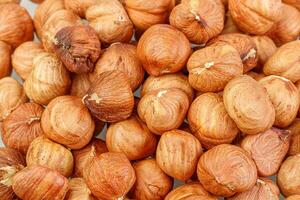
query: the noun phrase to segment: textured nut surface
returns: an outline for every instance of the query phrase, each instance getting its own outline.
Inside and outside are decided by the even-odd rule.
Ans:
[[[86,94],[89,89],[91,85],[90,74],[88,73],[85,73],[81,74],[74,74],[72,77],[72,86],[71,84],[70,94],[73,96],[77,96],[81,98],[83,98],[85,94]]]
[[[2,78],[11,74],[11,56],[10,58],[11,52],[11,46],[7,44],[4,42],[0,41],[0,53],[2,57],[2,59],[0,61],[0,78]]]
[[[96,200],[96,198],[92,195],[90,190],[88,188],[84,180],[85,179],[79,178],[73,178],[69,180],[69,190],[65,198],[65,200]]]
[[[266,36],[253,36],[252,38],[255,43],[257,48],[258,62],[258,67],[263,67],[264,65],[271,56],[276,52],[277,48],[273,40]]]
[[[262,73],[258,73],[251,71],[250,71],[245,74],[251,77],[257,81],[261,80],[262,78],[266,77],[266,75]]]
[[[299,10],[300,10],[300,4],[299,0],[282,0],[284,3],[289,4],[295,7]]]
[[[296,200],[300,199],[300,195],[294,195],[287,197],[286,200]]]
[[[85,18],[86,12],[88,8],[98,3],[100,1],[98,0],[64,0],[64,2],[66,9],[71,11],[82,18]]]
[[[300,119],[298,118],[296,118],[293,122],[288,128],[289,131],[291,131],[291,135],[290,146],[289,150],[288,155],[295,155],[300,154]]]
[[[227,11],[225,15],[226,19],[225,17],[225,22],[224,27],[221,34],[236,33],[240,33],[241,31],[235,24],[233,21],[232,17],[230,13],[230,11]]]

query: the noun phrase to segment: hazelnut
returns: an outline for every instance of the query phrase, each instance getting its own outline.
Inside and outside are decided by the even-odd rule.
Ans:
[[[92,193],[95,197],[100,198],[104,200],[117,199],[122,199],[129,191],[134,184],[136,180],[135,171],[131,164],[124,154],[119,153],[115,153],[107,152],[109,153],[104,153],[93,158],[89,165],[84,169],[84,178],[88,186]]]
[[[55,200],[63,200],[69,188],[68,184],[68,180],[58,172],[54,170],[44,167],[36,165],[38,166],[31,166],[25,168],[14,176],[13,179],[12,187],[14,191],[18,197],[24,200],[53,200],[53,197],[55,197]]]
[[[159,24],[151,27],[143,34],[138,43],[137,50],[139,59],[142,63],[144,68],[149,74],[153,76],[157,76],[169,73],[174,73],[180,71],[185,65],[190,55],[191,51],[190,45],[188,40],[185,35],[176,29],[169,25],[163,24]]]
[[[232,17],[230,13],[230,11],[227,11],[225,15],[225,22],[224,27],[221,33],[222,34],[237,33],[241,33],[241,29],[240,31],[239,29],[235,24],[233,21]]]
[[[69,180],[69,190],[65,198],[65,200],[97,200],[91,193],[91,192],[88,188],[84,180],[85,179],[79,178],[73,178]]]
[[[296,117],[299,109],[299,105],[300,103],[299,101],[300,95],[296,86],[289,80],[285,78],[278,76],[273,75],[265,77],[260,80],[259,79],[259,83],[265,87],[275,109],[275,120],[274,125],[281,128],[284,128],[290,125]]]
[[[189,0],[184,3],[177,5],[172,11],[169,18],[170,24],[185,34],[188,39],[193,43],[198,44],[204,44],[210,39],[220,34],[224,26],[224,21],[225,11],[224,6],[220,0],[216,0],[212,1],[208,0]]]
[[[271,29],[274,24],[279,21],[282,14],[282,4],[281,0],[267,0],[262,3],[259,1],[235,0],[228,0],[229,7],[233,20],[239,28],[243,31],[247,33],[258,35],[264,35],[267,31]]]
[[[86,73],[82,73],[84,74],[74,74],[72,77],[72,84],[71,88],[70,93],[72,96],[77,96],[83,98],[85,94],[86,94],[89,89],[91,85],[90,74]]]
[[[152,26],[156,24],[163,24],[168,22],[169,12],[173,9],[174,5],[174,1],[172,0],[158,0],[154,1],[142,0],[125,0],[124,5],[129,16],[136,28],[141,31],[144,31]]]
[[[291,5],[295,7],[299,10],[300,10],[300,5],[299,0],[281,0],[285,3]]]
[[[94,138],[93,138],[91,142],[88,145],[81,149],[72,151],[75,163],[74,170],[74,175],[78,177],[82,177],[83,175],[83,171],[92,160],[95,157],[99,155],[108,151],[106,146],[105,142],[100,139]]]
[[[153,76],[149,76],[143,84],[142,86],[141,93],[141,97],[145,96],[148,93],[152,92],[156,90],[167,90],[172,88],[176,88],[181,90],[185,92],[187,95],[191,104],[194,98],[194,93],[193,89],[190,85],[186,76],[181,73],[177,73],[175,74],[167,74],[160,76],[157,77]]]
[[[87,9],[92,6],[98,3],[101,0],[64,0],[64,2],[66,9],[71,11],[75,14],[81,17],[81,18],[85,18]]]
[[[250,71],[245,74],[251,77],[257,81],[258,81],[266,77],[266,75],[262,73],[258,73],[251,71]]]
[[[35,28],[37,35],[40,39],[42,39],[43,27],[48,18],[56,12],[60,10],[61,10],[65,9],[64,0],[46,0],[36,7],[34,17],[33,19]]]
[[[67,149],[63,146],[52,141],[48,139],[44,136],[40,136],[32,141],[28,149],[28,151],[26,155],[26,160],[27,166],[39,165],[44,166],[57,171],[63,175],[63,176],[68,177],[72,174],[73,170],[73,157],[71,151]]]
[[[241,193],[239,193],[230,198],[227,199],[229,200],[255,200],[259,199],[268,200],[279,200],[280,198],[280,192],[278,187],[272,180],[265,178],[261,178],[257,179],[256,185],[249,190]]]
[[[8,147],[13,148],[18,150],[24,154],[26,154],[30,144],[34,139],[43,134],[43,130],[42,130],[40,121],[44,108],[36,103],[23,103],[15,110],[5,119],[4,118],[3,126],[2,139],[4,144]]]
[[[14,79],[10,77],[6,77],[1,79],[0,80],[0,121],[2,121],[14,110],[20,105],[23,103],[28,101],[28,99],[25,94],[24,90],[21,84],[19,83]]]
[[[11,67],[11,51],[11,46],[7,44],[4,42],[0,41],[0,54],[2,57],[2,59],[0,61],[0,78],[2,78],[10,75],[12,70]]]
[[[15,48],[21,44],[26,41],[29,41],[33,39],[33,35],[34,29],[32,20],[29,14],[26,9],[17,4],[13,3],[8,3],[10,4],[1,4],[0,7],[0,40],[10,45],[14,48]]]
[[[245,73],[256,67],[258,59],[257,50],[256,44],[255,43],[251,37],[247,35],[238,33],[230,33],[232,34],[227,34],[221,35],[209,42],[211,43],[208,44],[214,44],[212,45],[219,44],[228,44],[235,48],[238,52],[240,56],[243,63],[243,69],[244,73]]]
[[[33,68],[31,72],[27,78],[24,84],[24,88],[27,96],[31,99],[37,103],[42,104],[47,104],[53,99],[58,96],[64,95],[64,94],[68,93],[71,82],[70,78],[69,73],[63,65],[61,61],[53,54],[47,53],[40,53],[34,58],[33,63]]]
[[[297,39],[300,33],[300,12],[294,7],[283,3],[282,8],[282,14],[280,19],[277,23],[273,25],[272,29],[268,31],[267,35],[274,40],[275,43],[279,46],[286,43]]]
[[[87,25],[79,25],[75,26],[71,26],[63,28],[59,31],[57,33],[54,40],[55,40],[54,45],[54,50],[57,55],[62,61],[68,70],[79,74],[82,73],[92,72],[94,69],[94,65],[100,56],[101,46],[100,42],[98,38],[97,34],[94,29]]]
[[[15,174],[19,171],[26,165],[25,160],[22,154],[16,150],[8,148],[2,147],[0,149],[0,193],[1,199],[6,200],[13,200],[15,199],[15,195],[13,191],[11,186],[12,184],[12,179]]]
[[[0,4],[13,3],[18,3],[19,5],[20,1],[21,0],[0,0]]]
[[[159,166],[165,173],[174,178],[183,181],[187,181],[193,175],[196,170],[197,163],[199,158],[202,153],[202,148],[200,142],[191,134],[187,132],[179,130],[173,130],[164,133],[161,137],[158,144],[156,152],[156,159]]]
[[[126,74],[128,77],[132,91],[134,91],[143,83],[145,73],[141,63],[137,56],[137,50],[136,46],[130,44],[120,43],[115,43],[105,50],[98,61],[92,74],[93,78],[102,73],[107,71],[114,70],[119,70]]]
[[[151,132],[160,135],[167,131],[175,129],[180,127],[184,120],[189,107],[189,100],[187,94],[183,91],[179,89],[174,88],[168,89],[156,90],[146,94],[147,95],[143,96],[138,104],[137,110],[140,118],[146,123]]]
[[[300,199],[300,195],[294,195],[290,196],[284,199],[287,200],[299,200]]]
[[[94,123],[95,121],[95,126],[94,135],[95,137],[99,135],[100,133],[101,135],[101,133],[104,128],[106,124],[105,122],[101,121],[95,117],[93,117]]]
[[[300,190],[299,192],[300,185],[300,181],[299,177],[300,171],[300,156],[298,153],[297,155],[288,157],[282,164],[278,173],[277,178],[277,183],[280,189],[284,196],[299,195],[300,195]]]
[[[211,46],[198,50],[193,53],[189,59],[187,64],[187,68],[189,72],[189,82],[193,88],[199,91],[204,92],[218,92],[223,90],[225,86],[229,81],[235,77],[243,74],[243,65],[238,52],[235,48],[230,45],[224,44],[219,44],[217,45]]]
[[[300,68],[298,67],[300,64],[300,59],[299,61],[300,56],[298,53],[300,50],[300,40],[296,41],[290,42],[280,47],[268,60],[265,64],[263,70],[263,72],[267,75],[276,75],[284,77],[292,81],[293,82],[300,80]]]
[[[126,75],[118,70],[104,72],[97,76],[95,80],[92,84],[86,95],[83,97],[83,101],[88,108],[95,117],[102,121],[109,122],[115,122],[127,119],[131,114],[133,110],[134,106],[134,99],[128,79]]]
[[[297,88],[300,95],[300,81],[297,81],[295,84]],[[300,108],[298,112],[298,116],[300,116]],[[300,98],[299,98],[299,102],[300,102]],[[299,96],[300,97],[300,96]]]
[[[253,36],[252,38],[254,42],[256,45],[257,49],[258,63],[258,67],[262,68],[269,58],[276,52],[277,48],[275,44],[272,39],[271,39],[267,36]]]
[[[94,122],[88,110],[81,101],[80,97],[70,96],[61,96],[52,100],[46,108],[42,116],[41,123],[46,136],[50,139],[56,142],[64,145],[72,149],[78,149],[82,148],[88,144],[92,138],[95,126]]]
[[[173,184],[173,180],[162,171],[159,167],[155,159],[146,159],[148,160],[143,160],[133,164],[134,170],[135,168],[136,178],[136,182],[133,188],[132,189],[132,198],[136,199],[151,200],[160,200],[164,198],[172,188]]]
[[[24,80],[26,80],[33,68],[33,59],[39,54],[44,52],[44,50],[41,44],[36,42],[29,41],[22,44],[18,47],[17,47],[12,55],[12,65],[17,74]]]
[[[197,170],[197,174],[200,181],[205,189],[211,193],[217,196],[222,196],[229,197],[237,193],[243,192],[248,190],[252,188],[255,184],[257,179],[257,172],[255,164],[249,155],[246,151],[236,146],[228,144],[221,144],[209,150],[202,155],[198,163]]]
[[[291,137],[289,150],[288,155],[295,155],[300,154],[300,119],[298,118],[296,118],[292,124],[288,127],[288,130],[291,131]]]
[[[248,135],[243,139],[240,146],[250,154],[256,165],[259,175],[264,177],[271,176],[277,173],[283,160],[289,149],[290,131],[286,131],[274,128],[268,129],[268,131],[254,135]]]
[[[232,79],[226,86],[224,90],[223,97],[224,104],[227,111],[230,117],[234,120],[238,127],[243,133],[248,134],[255,134],[263,132],[271,128],[275,120],[275,110],[271,100],[268,95],[266,89],[251,77],[246,75],[245,75]]]
[[[100,41],[106,44],[111,44],[117,42],[128,42],[131,40],[133,33],[133,25],[128,16],[124,8],[121,3],[117,0],[99,0],[96,5],[89,7],[86,12],[86,19],[89,21],[89,25],[94,28],[98,35]]]
[[[60,10],[49,16],[49,18],[45,22],[43,26],[42,37],[43,46],[47,52],[54,52],[55,46],[55,45],[57,41],[55,37],[57,33],[57,32],[66,27],[71,26],[78,25],[82,24],[81,19],[76,15],[70,11],[64,10]]]
[[[239,131],[234,121],[230,117],[226,111],[224,106],[222,97],[217,94],[213,93],[204,93],[195,99],[191,105],[189,110],[188,117],[189,125],[193,134],[197,137],[203,146],[208,149],[220,144],[231,143],[237,135]]]
[[[45,0],[29,0],[35,3],[38,3],[39,4],[43,2]]]
[[[179,187],[173,190],[166,196],[165,200],[185,200],[190,199],[190,200],[194,199],[201,200],[217,200],[218,198],[213,196],[206,191],[200,183],[196,182],[192,182]]]

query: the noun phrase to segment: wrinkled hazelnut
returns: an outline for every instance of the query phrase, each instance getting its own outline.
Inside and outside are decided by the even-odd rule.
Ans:
[[[91,85],[90,74],[86,73],[82,73],[84,74],[74,74],[72,77],[72,84],[71,88],[70,93],[72,96],[77,96],[83,98],[85,94],[86,94],[89,89]]]
[[[86,95],[83,97],[83,101],[88,108],[95,117],[102,121],[109,122],[115,122],[127,119],[131,114],[133,110],[134,104],[134,99],[128,79],[126,75],[118,70],[104,72],[97,76],[91,86]]]
[[[300,119],[298,118],[296,118],[292,124],[288,127],[288,130],[291,131],[291,137],[289,150],[288,155],[295,155],[300,154]]]
[[[204,44],[210,39],[220,34],[224,26],[224,19],[225,13],[224,6],[220,0],[216,0],[212,1],[208,0],[189,0],[176,6],[172,11],[169,18],[170,24],[185,34],[188,39],[193,43],[198,44]]]
[[[300,199],[300,195],[294,195],[290,196],[284,199],[287,200],[299,200]]]
[[[10,147],[18,150],[24,154],[26,154],[30,144],[34,139],[43,134],[43,132],[40,121],[44,108],[36,103],[23,103],[15,110],[4,120],[3,125],[2,139],[4,144],[8,147]]]
[[[0,64],[0,78],[2,78],[10,75],[12,70],[11,67],[11,51],[11,46],[7,44],[4,42],[0,41],[0,54],[2,58],[1,57]]]
[[[285,3],[291,5],[295,7],[299,10],[300,10],[300,4],[299,0],[281,0]]]
[[[138,109],[137,109],[139,116],[147,125],[151,132],[160,135],[167,131],[181,127],[180,126],[184,120],[189,107],[189,100],[187,94],[183,91],[179,89],[173,88],[171,89],[155,90],[143,96],[138,104]]]
[[[95,126],[94,122],[88,110],[84,105],[79,97],[71,96],[61,96],[52,100],[46,108],[42,115],[41,124],[46,136],[50,139],[56,142],[64,145],[72,149],[78,149],[82,148],[88,144],[92,138]]]
[[[258,73],[251,71],[250,71],[245,74],[251,77],[257,81],[258,81],[266,77],[266,75],[262,73]]]
[[[230,45],[224,44],[220,44],[211,46],[198,50],[193,53],[189,59],[187,64],[187,68],[189,72],[189,82],[193,88],[199,91],[204,92],[217,92],[222,91],[227,83],[233,78],[243,74],[243,66],[242,61],[237,50]]]
[[[275,120],[275,110],[271,100],[268,95],[266,89],[251,77],[246,75],[243,75],[232,80],[227,84],[224,90],[223,97],[224,104],[227,111],[230,117],[234,120],[238,127],[243,133],[248,134],[255,134],[266,131],[271,128]]]
[[[246,191],[250,189],[255,185],[257,178],[257,172],[255,164],[249,155],[246,151],[236,146],[227,144],[221,144],[209,150],[203,154],[200,158],[197,168],[197,174],[200,181],[205,189],[213,194],[217,196],[223,196],[228,197],[238,193]]]
[[[73,178],[69,180],[69,190],[65,198],[65,200],[97,200],[91,193],[91,192],[88,188],[85,182],[82,178]]]
[[[64,95],[64,94],[68,93],[71,82],[70,78],[69,73],[63,65],[61,61],[53,54],[47,53],[40,53],[34,58],[33,63],[33,68],[31,72],[27,78],[24,84],[24,88],[27,96],[31,99],[37,103],[42,104],[47,104],[53,99],[58,96]]]
[[[197,164],[199,158],[202,153],[202,148],[200,142],[191,134],[187,132],[179,130],[173,130],[164,133],[161,137],[158,144],[156,152],[156,159],[159,166],[165,173],[174,178],[183,181],[187,181],[195,173]]]
[[[261,68],[262,68],[269,58],[276,52],[277,48],[273,40],[266,36],[253,36],[252,38],[256,45],[257,49],[258,63],[258,67]]]
[[[123,199],[124,197],[129,191],[134,184],[136,180],[135,171],[131,164],[124,154],[119,153],[115,153],[107,152],[93,158],[89,165],[84,169],[84,178],[88,186],[92,193],[95,197],[100,198],[104,200],[117,199]]]
[[[40,54],[44,52],[44,50],[41,44],[36,42],[29,41],[22,44],[18,47],[17,47],[12,55],[12,65],[17,74],[24,80],[26,80],[33,68],[33,59]]]
[[[67,149],[63,146],[52,141],[48,139],[44,136],[40,136],[32,141],[28,149],[28,151],[26,155],[26,160],[27,166],[31,166],[36,165],[44,166],[57,171],[61,174],[66,177],[68,177],[72,174],[73,170],[73,157],[71,151]]]
[[[82,18],[85,18],[87,9],[92,6],[98,3],[101,0],[64,0],[64,2],[66,9],[71,11]]]
[[[151,27],[143,34],[138,43],[137,50],[139,59],[142,63],[144,68],[150,75],[154,76],[158,76],[164,74],[170,73],[174,73],[179,71],[183,68],[187,61],[190,55],[191,51],[190,45],[188,40],[185,35],[176,29],[169,25],[163,24],[159,24]]]
[[[226,19],[225,17],[225,22],[224,27],[221,34],[237,33],[240,33],[241,31],[235,24],[233,21],[232,17],[230,13],[230,11],[226,11],[228,12],[225,15]]]

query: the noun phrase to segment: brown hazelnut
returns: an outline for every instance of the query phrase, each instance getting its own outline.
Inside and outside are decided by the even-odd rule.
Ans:
[[[299,69],[300,62],[298,52],[300,51],[300,40],[296,41],[290,42],[280,47],[268,60],[265,64],[263,70],[263,72],[267,75],[276,75],[284,77],[292,81],[293,82],[300,80],[300,67]]]
[[[64,145],[72,149],[78,149],[82,148],[88,144],[92,138],[95,126],[94,122],[88,110],[84,105],[79,97],[71,96],[61,96],[52,100],[46,108],[42,116],[41,123],[46,136],[50,139],[56,142]]]
[[[83,98],[85,94],[86,94],[89,89],[91,85],[90,74],[86,73],[82,73],[84,74],[74,74],[72,77],[72,84],[71,88],[70,93],[72,96],[77,96]]]
[[[166,196],[165,200],[186,200],[188,199],[193,200],[191,199],[200,200],[217,200],[218,198],[213,196],[206,191],[200,183],[196,182],[192,183],[189,183],[185,185],[179,187],[173,190]]]
[[[216,45],[217,44],[228,44],[235,48],[238,52],[240,56],[243,63],[244,68],[243,69],[244,73],[245,73],[256,67],[258,59],[257,50],[256,44],[255,43],[251,37],[247,35],[238,33],[230,33],[232,34],[227,34],[221,35],[214,39],[210,41],[209,45],[210,44]]]
[[[88,108],[95,117],[102,121],[109,122],[115,122],[127,119],[131,114],[133,110],[134,106],[134,99],[128,79],[126,75],[118,70],[108,71],[102,73],[96,77],[86,95],[84,96],[83,101]]]
[[[35,3],[38,3],[39,4],[43,2],[45,0],[29,0]]]
[[[32,141],[28,149],[28,151],[26,155],[26,160],[27,166],[31,166],[36,165],[44,166],[57,171],[63,175],[63,176],[68,177],[72,174],[73,170],[73,157],[71,151],[67,149],[63,146],[52,141],[48,139],[44,136],[40,136]]]
[[[226,111],[224,106],[222,97],[217,94],[213,93],[204,93],[195,99],[191,105],[189,110],[188,117],[189,125],[193,134],[197,137],[203,146],[208,149],[220,144],[231,143],[237,135],[239,131],[234,121],[230,117]]]
[[[143,34],[138,43],[137,50],[139,59],[142,63],[144,68],[150,75],[154,76],[158,76],[164,74],[170,73],[174,73],[180,71],[185,65],[190,55],[191,51],[190,45],[188,40],[184,34],[176,29],[169,25],[163,24],[159,24],[151,27]]]
[[[83,175],[83,171],[92,160],[95,157],[99,155],[108,151],[106,146],[105,142],[100,139],[94,138],[93,138],[91,142],[88,145],[81,149],[72,151],[75,163],[74,170],[74,175],[78,177],[82,177]]]
[[[82,73],[92,72],[94,69],[94,65],[100,56],[101,46],[100,42],[98,38],[97,34],[94,29],[87,25],[78,25],[76,26],[71,26],[63,28],[55,34],[54,43],[54,50],[57,55],[62,61],[63,63],[69,71],[74,72],[79,74]]]
[[[99,135],[100,133],[101,135],[101,133],[104,128],[106,124],[106,123],[100,120],[95,117],[93,117],[94,123],[95,121],[95,126],[94,135],[95,137]]]
[[[240,146],[250,154],[256,165],[259,175],[264,177],[271,176],[277,173],[283,160],[289,149],[290,131],[287,131],[274,128],[268,129],[268,131],[254,135],[248,135],[243,139]]]
[[[273,25],[273,27],[268,31],[267,35],[274,40],[275,43],[279,46],[286,43],[297,39],[300,33],[300,12],[294,7],[283,3],[282,8],[282,15],[279,21]]]
[[[43,130],[42,130],[40,121],[44,108],[36,103],[23,103],[15,110],[4,120],[3,125],[2,139],[4,144],[8,147],[13,148],[18,150],[24,154],[26,154],[30,144],[34,139],[43,134]]]
[[[55,37],[57,33],[57,32],[66,27],[71,26],[78,25],[82,24],[81,19],[76,15],[70,11],[66,10],[60,10],[49,16],[49,17],[45,22],[43,26],[42,34],[41,38],[43,43],[44,49],[48,52],[54,52],[55,45],[56,41]]]
[[[84,180],[85,179],[79,178],[73,178],[69,180],[69,190],[65,198],[65,200],[97,200],[91,193],[91,192],[88,188]]]
[[[230,11],[233,19],[237,26],[243,31],[247,33],[258,35],[262,35],[272,28],[273,25],[278,21],[279,21],[282,14],[282,0],[267,0],[262,3],[261,1],[257,0],[252,1],[242,0],[228,0],[229,7],[229,11]]]
[[[155,159],[146,159],[148,160],[143,160],[138,162],[134,164],[133,165],[136,175],[136,182],[131,192],[132,193],[131,197],[135,199],[152,200],[160,200],[164,198],[172,188],[173,184],[173,180],[162,171],[159,167]]]
[[[237,33],[241,33],[241,29],[240,31],[239,29],[235,24],[233,21],[232,17],[230,13],[230,11],[227,11],[225,15],[225,22],[224,27],[221,34]]]
[[[19,83],[14,79],[10,77],[7,77],[0,79],[0,121],[2,121],[14,110],[20,105],[28,101],[28,98],[27,98],[24,90],[21,84]]]
[[[287,200],[299,200],[300,199],[300,195],[294,195],[290,196],[284,199]]]
[[[300,154],[300,119],[298,118],[296,118],[292,124],[288,127],[288,130],[291,131],[291,137],[289,150],[288,155],[295,155]]]
[[[81,18],[85,18],[87,9],[92,6],[98,3],[101,0],[64,0],[64,2],[66,9],[71,11],[75,14],[81,17]]]
[[[33,39],[33,33],[34,31],[33,22],[29,14],[26,9],[17,4],[13,3],[8,3],[10,4],[1,4],[0,7],[0,40],[10,45],[14,48],[18,47],[21,44],[26,41],[29,41]]]
[[[280,192],[278,187],[272,180],[265,178],[261,178],[257,179],[256,185],[249,190],[241,193],[239,193],[230,198],[227,199],[230,200],[280,200]]]
[[[36,32],[39,38],[42,39],[43,26],[49,17],[57,11],[65,9],[64,0],[45,0],[45,1],[36,7],[34,17],[33,19]]]
[[[277,48],[273,40],[266,36],[253,36],[252,38],[256,45],[257,49],[258,63],[258,67],[262,68],[269,58],[276,52]]]
[[[246,75],[245,75],[232,79],[227,85],[224,90],[223,97],[224,104],[227,111],[230,117],[234,120],[238,127],[243,133],[248,134],[255,134],[263,132],[271,128],[275,120],[275,110],[271,100],[268,95],[266,89],[251,77]]]
[[[198,50],[193,53],[189,59],[187,64],[187,68],[189,72],[189,82],[193,88],[199,91],[204,92],[218,92],[223,90],[225,86],[229,81],[235,77],[243,74],[243,66],[242,61],[238,52],[235,48],[230,45],[224,44],[220,44],[211,46]]]
[[[144,31],[152,26],[156,24],[163,24],[168,22],[169,12],[173,9],[174,5],[174,1],[172,0],[158,0],[154,1],[142,0],[125,0],[124,5],[129,16],[136,28],[141,31]]]
[[[25,160],[22,154],[16,150],[8,148],[2,147],[0,149],[0,196],[2,200],[13,200],[15,199],[15,195],[13,191],[11,186],[12,184],[12,179],[15,174],[19,171],[26,165]]]
[[[300,4],[299,0],[281,0],[285,3],[291,5],[295,7],[299,10],[300,10]]]
[[[0,64],[0,78],[2,78],[10,75],[12,70],[11,67],[11,46],[7,44],[4,42],[0,41],[0,54],[2,58],[1,57]]]
[[[92,193],[95,197],[100,198],[104,200],[118,199],[122,199],[129,191],[134,184],[136,180],[135,171],[131,164],[124,154],[119,153],[115,153],[107,152],[93,158],[89,165],[84,169],[84,178],[88,186]]]
[[[278,173],[277,178],[277,183],[280,189],[284,196],[299,195],[300,195],[300,190],[299,192],[300,185],[300,181],[299,177],[300,171],[300,156],[298,153],[297,155],[288,157],[282,164]]]
[[[0,4],[13,3],[18,3],[19,5],[20,1],[21,0],[0,0]]]
[[[63,65],[61,61],[53,54],[47,53],[40,53],[34,58],[33,63],[33,68],[31,72],[27,78],[24,84],[24,88],[27,96],[31,99],[37,103],[42,104],[47,104],[53,99],[58,96],[64,95],[64,94],[68,93],[71,82],[70,78],[69,73]]]
[[[262,73],[258,73],[251,71],[250,71],[245,74],[251,77],[257,81],[258,81],[266,77],[266,75]]]
[[[17,47],[12,55],[12,65],[17,74],[24,80],[26,80],[33,68],[33,59],[39,54],[44,52],[44,50],[41,44],[36,42],[30,41],[29,41],[22,44],[18,47]]]
[[[183,91],[179,89],[174,88],[168,89],[156,90],[146,94],[147,95],[143,96],[138,104],[137,110],[140,118],[146,123],[151,132],[160,135],[167,131],[175,129],[180,127],[184,120],[189,107],[189,100],[187,94]]]
[[[200,181],[205,189],[213,194],[217,196],[223,196],[228,197],[238,193],[246,191],[250,189],[255,185],[257,178],[257,172],[255,164],[247,152],[239,147],[233,145],[227,144],[221,144],[209,150],[203,154],[200,158],[197,168],[197,174]]]
[[[187,181],[195,173],[197,164],[199,158],[202,153],[202,148],[200,142],[191,134],[187,132],[179,130],[173,130],[164,133],[160,138],[156,152],[156,159],[159,166],[165,173],[174,178],[183,181]]]
[[[160,76],[157,77],[153,76],[149,76],[143,84],[142,86],[141,93],[141,97],[145,96],[148,93],[152,92],[156,90],[165,90],[173,88],[176,88],[181,90],[185,92],[188,96],[190,103],[193,101],[194,97],[194,91],[192,87],[190,85],[186,76],[181,73],[177,73],[173,74],[167,74]]]
[[[267,91],[269,97],[272,102],[275,109],[275,120],[274,125],[281,128],[284,128],[290,125],[296,117],[299,109],[299,105],[300,103],[299,101],[300,95],[296,86],[289,80],[285,78],[278,76],[272,75],[266,77],[259,80],[259,83],[265,87]]]
[[[179,30],[184,33],[191,43],[200,44],[204,44],[210,39],[220,34],[224,26],[224,22],[225,12],[224,6],[220,0],[216,0],[212,1],[208,0],[189,0],[176,6],[172,11],[169,18],[170,24]]]
[[[12,186],[14,191],[18,197],[24,200],[53,200],[53,197],[55,197],[55,200],[63,200],[69,188],[68,184],[68,180],[58,172],[54,170],[44,167],[36,165],[38,166],[33,166],[27,167],[18,173],[13,177],[13,182]]]
[[[105,50],[98,61],[92,74],[93,78],[102,73],[107,71],[114,70],[120,70],[128,76],[132,90],[134,91],[143,83],[145,73],[141,63],[137,56],[137,50],[136,46],[130,44],[120,43],[115,43]]]
[[[128,42],[131,40],[133,33],[133,25],[128,16],[124,8],[121,3],[117,0],[99,0],[97,4],[88,8],[86,12],[86,18],[89,22],[89,25],[94,28],[98,35],[100,41],[106,44],[111,44],[117,42]]]

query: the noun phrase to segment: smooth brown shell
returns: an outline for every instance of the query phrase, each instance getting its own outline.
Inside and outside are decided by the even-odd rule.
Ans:
[[[126,195],[134,184],[136,180],[135,171],[131,164],[124,154],[119,153],[115,153],[107,152],[109,153],[104,153],[98,156],[94,157],[88,166],[84,170],[84,178],[89,188],[94,196],[101,199],[106,200],[122,198]]]
[[[239,54],[237,50],[230,45],[224,44],[217,45],[211,46],[195,51],[188,60],[187,67],[189,74],[189,82],[193,88],[199,91],[204,92],[217,92],[222,91],[228,82],[235,77],[243,74],[243,66],[242,61]]]
[[[298,118],[296,118],[293,122],[287,129],[290,131],[291,131],[291,135],[290,146],[289,150],[288,155],[295,155],[300,154],[300,119]]]
[[[262,68],[267,61],[277,50],[277,48],[273,40],[266,36],[253,36],[252,38],[254,42],[255,43],[257,48],[258,62],[258,67],[262,69]]]
[[[65,198],[65,200],[97,200],[92,194],[90,190],[88,188],[84,180],[85,179],[79,178],[73,178],[69,180],[69,190]]]
[[[43,107],[37,104],[32,102],[33,103],[26,103],[22,104],[5,119],[3,123],[3,128],[2,137],[3,143],[7,146],[18,150],[24,154],[26,154],[30,144],[33,140],[44,133],[42,129],[40,120],[44,109]]]
[[[137,50],[139,59],[142,63],[144,68],[149,74],[153,76],[157,76],[169,73],[174,73],[179,71],[183,68],[187,61],[190,55],[191,51],[190,45],[188,40],[185,35],[176,29],[169,25],[165,24],[159,24],[151,27],[143,34],[138,43]]]
[[[200,181],[205,189],[213,194],[217,196],[223,196],[228,197],[233,195],[237,193],[246,191],[250,189],[255,185],[257,178],[257,172],[255,164],[249,155],[246,151],[236,146],[227,144],[221,144],[209,150],[202,155],[198,163],[197,170],[197,174]]]
[[[0,78],[2,78],[10,75],[12,70],[11,63],[11,54],[12,50],[10,45],[9,45],[4,42],[0,41],[0,54],[2,58],[1,57],[0,64]]]
[[[223,97],[224,104],[227,111],[230,117],[234,120],[238,127],[243,133],[248,134],[256,134],[267,130],[272,127],[275,120],[275,110],[273,105],[269,97],[265,88],[252,78],[246,75],[243,75],[232,80],[228,83],[224,90]]]
[[[85,94],[86,94],[89,89],[91,85],[90,74],[88,73],[85,73],[81,74],[73,74],[72,79],[72,83],[70,91],[70,94],[73,96],[79,96],[77,97],[83,98]]]
[[[179,130],[173,130],[164,133],[161,137],[158,144],[156,154],[156,159],[159,166],[165,173],[174,178],[183,181],[187,181],[195,173],[198,160],[202,153],[202,148],[200,142],[191,134],[187,132]]]
[[[12,185],[13,189],[17,196],[24,200],[54,200],[53,197],[55,197],[55,200],[63,200],[69,188],[67,179],[56,171],[45,167],[39,166],[33,166],[25,168],[14,176]]]
[[[243,139],[241,143],[241,147],[249,153],[254,161],[257,167],[258,173],[260,176],[267,177],[276,174],[289,149],[290,131],[287,131],[274,128],[268,129],[268,131],[254,135],[248,135]]]
[[[88,144],[92,138],[95,126],[93,119],[88,110],[84,105],[79,97],[71,96],[61,96],[52,100],[46,108],[42,116],[41,122],[45,135],[50,139],[56,142],[64,145],[72,149],[78,149],[82,148]]]
[[[100,1],[98,0],[64,0],[64,2],[66,9],[71,11],[82,18],[85,18],[87,9],[92,6],[98,3]]]

